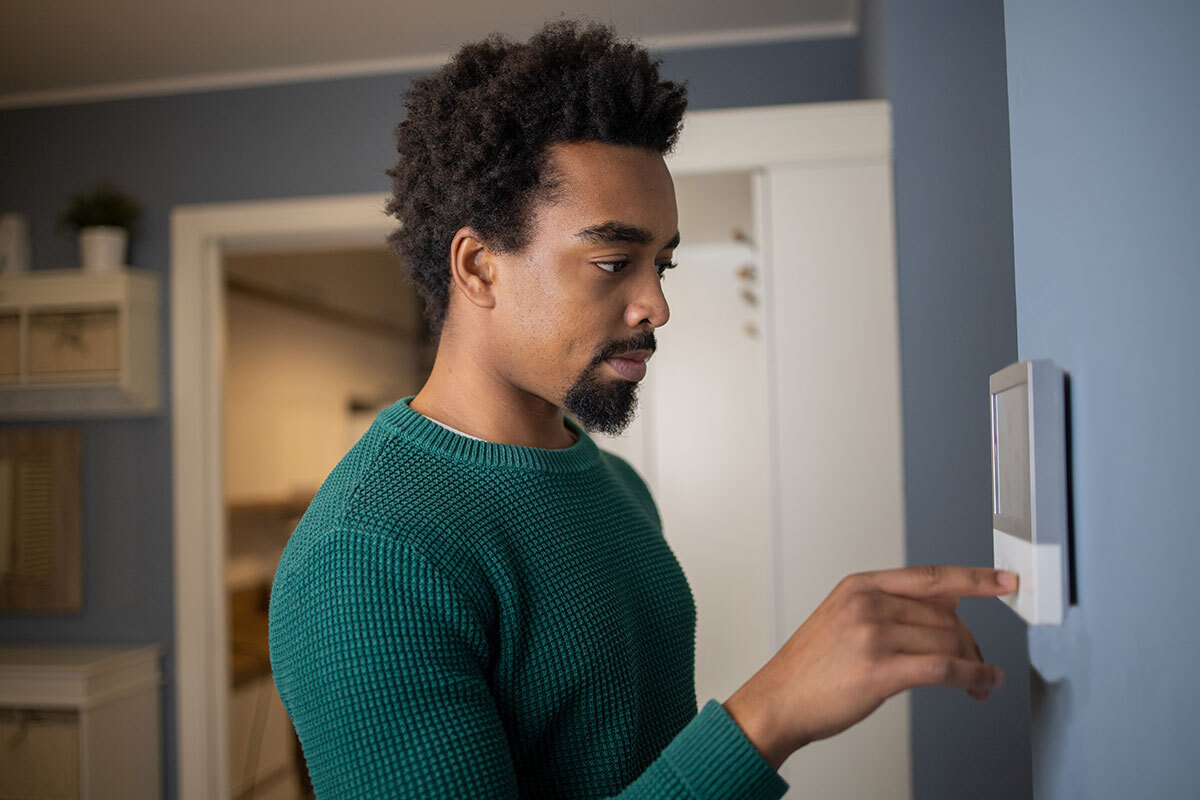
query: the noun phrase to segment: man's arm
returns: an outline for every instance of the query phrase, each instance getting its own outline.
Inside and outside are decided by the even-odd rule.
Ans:
[[[516,781],[501,722],[483,677],[489,646],[474,609],[449,587],[424,558],[397,540],[375,534],[329,531],[290,562],[282,562],[272,589],[270,613],[270,651],[276,685],[299,737],[317,798],[463,797],[516,797]]]
[[[959,596],[992,597],[1016,591],[1016,575],[988,568],[932,565],[854,574],[843,580],[765,666],[723,704],[771,766],[777,770],[791,753],[811,742],[837,734],[869,715],[887,698],[903,690],[923,685],[941,685],[966,690],[974,699],[983,700],[1003,682],[1001,669],[985,664],[972,635],[955,613]]]

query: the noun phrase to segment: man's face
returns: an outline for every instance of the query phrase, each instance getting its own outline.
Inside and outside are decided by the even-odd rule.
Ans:
[[[617,435],[633,418],[639,381],[647,371],[643,362],[655,349],[654,329],[666,323],[670,314],[659,277],[678,242],[678,222],[673,183],[662,156],[650,150],[588,142],[552,145],[550,155],[562,182],[557,200],[534,208],[532,240],[521,252],[495,256],[502,266],[496,288],[496,357],[510,382],[572,413],[587,430]]]

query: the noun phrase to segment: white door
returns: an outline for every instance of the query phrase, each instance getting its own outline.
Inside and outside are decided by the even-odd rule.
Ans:
[[[772,168],[765,178],[768,324],[774,527],[778,545],[774,584],[778,608],[778,645],[782,644],[847,573],[900,566],[905,562],[897,308],[890,162],[882,158],[845,160]],[[909,698],[906,692],[885,702],[871,717],[838,736],[805,747],[786,762],[781,772],[796,796],[854,800],[910,797]]]
[[[686,232],[675,256],[680,268],[667,273],[665,292],[672,311],[642,386],[639,416],[623,437],[600,442],[629,459],[650,484],[663,517],[664,532],[687,574],[697,605],[696,685],[699,704],[711,697],[723,701],[762,666],[847,573],[904,565],[904,539],[897,318],[890,162],[885,155],[875,159],[837,159],[769,168],[754,174],[754,237],[760,244],[707,242],[689,247]],[[870,718],[837,737],[807,746],[780,769],[796,797],[905,799],[910,796],[909,700],[906,695],[891,699]],[[689,203],[686,181],[677,187],[683,229]]]
[[[771,548],[768,519],[766,400],[767,385],[761,263],[753,238],[755,173],[741,172],[675,177],[682,240],[673,257],[680,267],[667,272],[663,286],[670,309],[669,323],[656,331],[658,346],[639,391],[639,415],[622,438],[600,440],[600,444],[627,456],[651,486],[664,523],[664,534],[685,571],[697,605],[696,690],[700,706],[711,697],[723,702],[774,653],[772,633]]]

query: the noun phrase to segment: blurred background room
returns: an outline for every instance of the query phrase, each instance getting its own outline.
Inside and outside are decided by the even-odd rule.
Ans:
[[[1185,671],[1200,653],[1189,570],[1200,554],[1189,496],[1200,439],[1190,408],[1200,390],[1200,282],[1194,229],[1200,206],[1199,134],[1200,6],[1184,2],[1042,3],[1035,0],[732,0],[400,3],[377,0],[197,0],[28,3],[0,0],[0,798],[300,799],[311,796],[301,750],[271,678],[266,612],[274,570],[288,537],[323,479],[384,406],[420,390],[435,355],[415,290],[383,240],[396,222],[383,215],[403,91],[464,43],[497,31],[519,40],[563,14],[605,22],[648,45],[667,78],[688,81],[689,105],[678,150],[666,159],[675,180],[682,242],[663,288],[672,307],[629,430],[598,442],[630,460],[650,486],[697,601],[696,698],[724,700],[767,661],[845,573],[914,563],[993,564],[988,376],[1021,358],[1053,358],[1069,372],[1075,595],[1062,627],[1031,628],[998,601],[964,600],[959,612],[1007,683],[984,704],[945,689],[905,691],[848,733],[802,748],[780,768],[794,798],[1103,798],[1195,796],[1190,733],[1200,700]]]

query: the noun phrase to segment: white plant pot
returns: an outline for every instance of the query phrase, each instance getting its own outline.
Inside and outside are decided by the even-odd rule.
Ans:
[[[79,242],[82,268],[87,271],[112,271],[124,267],[128,241],[128,232],[125,228],[112,226],[90,226],[79,229]]]
[[[27,271],[30,266],[30,254],[29,221],[27,215],[13,212],[0,215],[0,273],[14,273]]]

